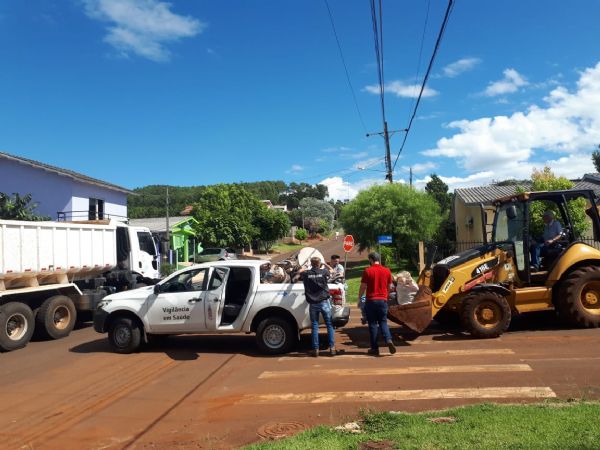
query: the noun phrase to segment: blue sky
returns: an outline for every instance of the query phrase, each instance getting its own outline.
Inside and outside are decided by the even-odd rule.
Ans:
[[[0,150],[85,173],[129,188],[153,184],[191,185],[272,179],[327,183],[333,198],[352,197],[360,189],[383,180],[383,140],[376,136],[367,138],[353,102],[323,0],[289,1],[256,1],[62,0],[4,0],[0,5]],[[556,173],[574,178],[593,171],[589,153],[600,143],[600,28],[600,1],[491,1],[457,0],[428,87],[394,176],[405,183],[411,166],[417,187],[422,187],[432,172],[439,174],[452,188],[484,184],[511,177],[527,178],[533,169],[550,165]],[[443,1],[383,1],[387,123],[391,129],[405,128],[414,99],[414,85],[424,73],[446,5]],[[378,97],[372,92],[377,80],[369,2],[365,0],[328,0],[367,132],[376,132],[382,129]],[[416,78],[419,49],[427,16],[420,73]],[[402,134],[392,137],[392,155],[398,151]]]

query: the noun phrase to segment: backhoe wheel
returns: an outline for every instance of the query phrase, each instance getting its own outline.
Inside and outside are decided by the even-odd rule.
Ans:
[[[49,337],[53,339],[59,339],[68,336],[72,330],[76,322],[77,315],[75,307],[72,300],[68,297],[63,295],[57,295],[49,298],[44,301],[37,312],[36,317],[36,330],[45,337]]]
[[[571,325],[581,327],[596,328],[600,326],[600,267],[589,266],[577,269],[567,275],[561,286],[559,293],[558,305],[560,316]]]
[[[491,291],[485,291],[468,294],[462,301],[461,314],[461,321],[464,328],[473,336],[479,338],[495,338],[499,336],[508,329],[511,319],[511,311],[510,306],[505,298]]]
[[[0,350],[7,351],[11,351],[20,348],[25,347],[32,337],[34,330],[34,317],[31,308],[25,304],[17,302],[10,302],[0,306]]]
[[[135,352],[139,349],[142,342],[142,330],[137,321],[127,317],[117,317],[109,324],[108,336],[110,347],[117,353],[126,354]]]

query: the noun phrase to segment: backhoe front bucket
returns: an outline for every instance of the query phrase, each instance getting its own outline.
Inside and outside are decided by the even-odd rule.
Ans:
[[[390,305],[388,309],[388,318],[392,321],[398,324],[403,325],[418,333],[420,333],[425,330],[432,320],[432,292],[430,288],[426,286],[419,286],[419,290],[416,294],[413,302],[400,305]]]

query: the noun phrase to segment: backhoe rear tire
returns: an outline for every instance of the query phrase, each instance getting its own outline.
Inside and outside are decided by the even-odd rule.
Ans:
[[[511,310],[510,306],[505,298],[494,292],[490,291],[483,291],[469,294],[462,300],[461,313],[461,321],[463,326],[473,337],[480,338],[496,338],[505,332],[509,327],[511,320]]]
[[[600,326],[600,267],[592,266],[587,266],[575,270],[566,276],[560,287],[558,302],[559,316],[569,324],[577,327],[596,328]]]

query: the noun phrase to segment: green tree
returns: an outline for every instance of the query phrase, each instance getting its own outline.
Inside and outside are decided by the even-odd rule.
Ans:
[[[298,208],[301,200],[308,197],[324,200],[328,194],[328,190],[327,186],[319,184],[313,185],[304,182],[302,183],[290,183],[287,190],[280,195],[280,204],[286,204],[289,210]]]
[[[307,239],[308,235],[308,233],[306,229],[302,228],[298,228],[296,231],[295,236],[296,239],[300,241]]]
[[[432,239],[442,220],[440,208],[434,199],[426,193],[418,191],[402,184],[388,184],[379,186],[374,186],[367,190],[361,191],[356,198],[347,204],[342,211],[340,221],[346,233],[353,235],[361,250],[377,246],[377,236],[382,235],[392,235],[397,257],[401,255],[415,260],[419,240],[426,241]]]
[[[598,149],[592,152],[592,159],[596,172],[600,172],[600,145],[598,145]]]
[[[325,231],[326,232],[332,229],[335,215],[335,210],[333,205],[329,202],[324,200],[311,197],[307,197],[300,200],[299,207],[304,218],[304,225],[308,226],[309,230],[312,234]],[[321,230],[322,222],[325,222],[324,230]]]
[[[23,196],[15,192],[12,196],[4,193],[0,193],[0,219],[9,220],[35,221],[50,220],[50,218],[46,216],[41,216],[35,213],[35,209],[38,205],[32,201],[32,194],[27,194]]]
[[[425,185],[425,190],[439,205],[441,214],[443,219],[439,227],[434,236],[434,240],[439,249],[444,253],[449,254],[454,253],[455,247],[454,243],[455,239],[455,227],[450,212],[453,199],[453,195],[448,192],[448,185],[441,180],[437,175],[433,173],[430,181]]]
[[[425,191],[434,198],[440,207],[442,214],[444,214],[450,211],[452,200],[452,195],[448,193],[448,185],[441,180],[435,173],[431,173],[430,180],[425,187]]]
[[[197,227],[198,236],[203,245],[244,247],[250,243],[259,236],[260,231],[255,224],[254,220],[264,207],[254,195],[238,185],[220,184],[206,187],[202,190],[194,205],[193,214],[199,223]]]
[[[290,221],[287,215],[282,211],[274,209],[270,209],[263,207],[258,213],[255,218],[254,221],[255,226],[259,229],[259,235],[258,237],[266,253],[268,253],[276,241],[287,234],[290,229]]]
[[[541,170],[534,169],[531,177],[532,191],[543,191],[568,190],[574,188],[574,183],[565,177],[557,177],[549,167],[545,167]],[[567,206],[574,230],[576,236],[581,236],[587,231],[589,224],[585,212],[586,206],[586,202],[584,198],[579,198],[574,200],[570,200]],[[562,217],[554,202],[536,201],[530,204],[531,228],[530,233],[534,236],[539,236],[543,234],[543,222],[542,218],[543,214],[546,210],[553,210],[557,218]],[[522,192],[525,190],[519,187],[518,191]]]

